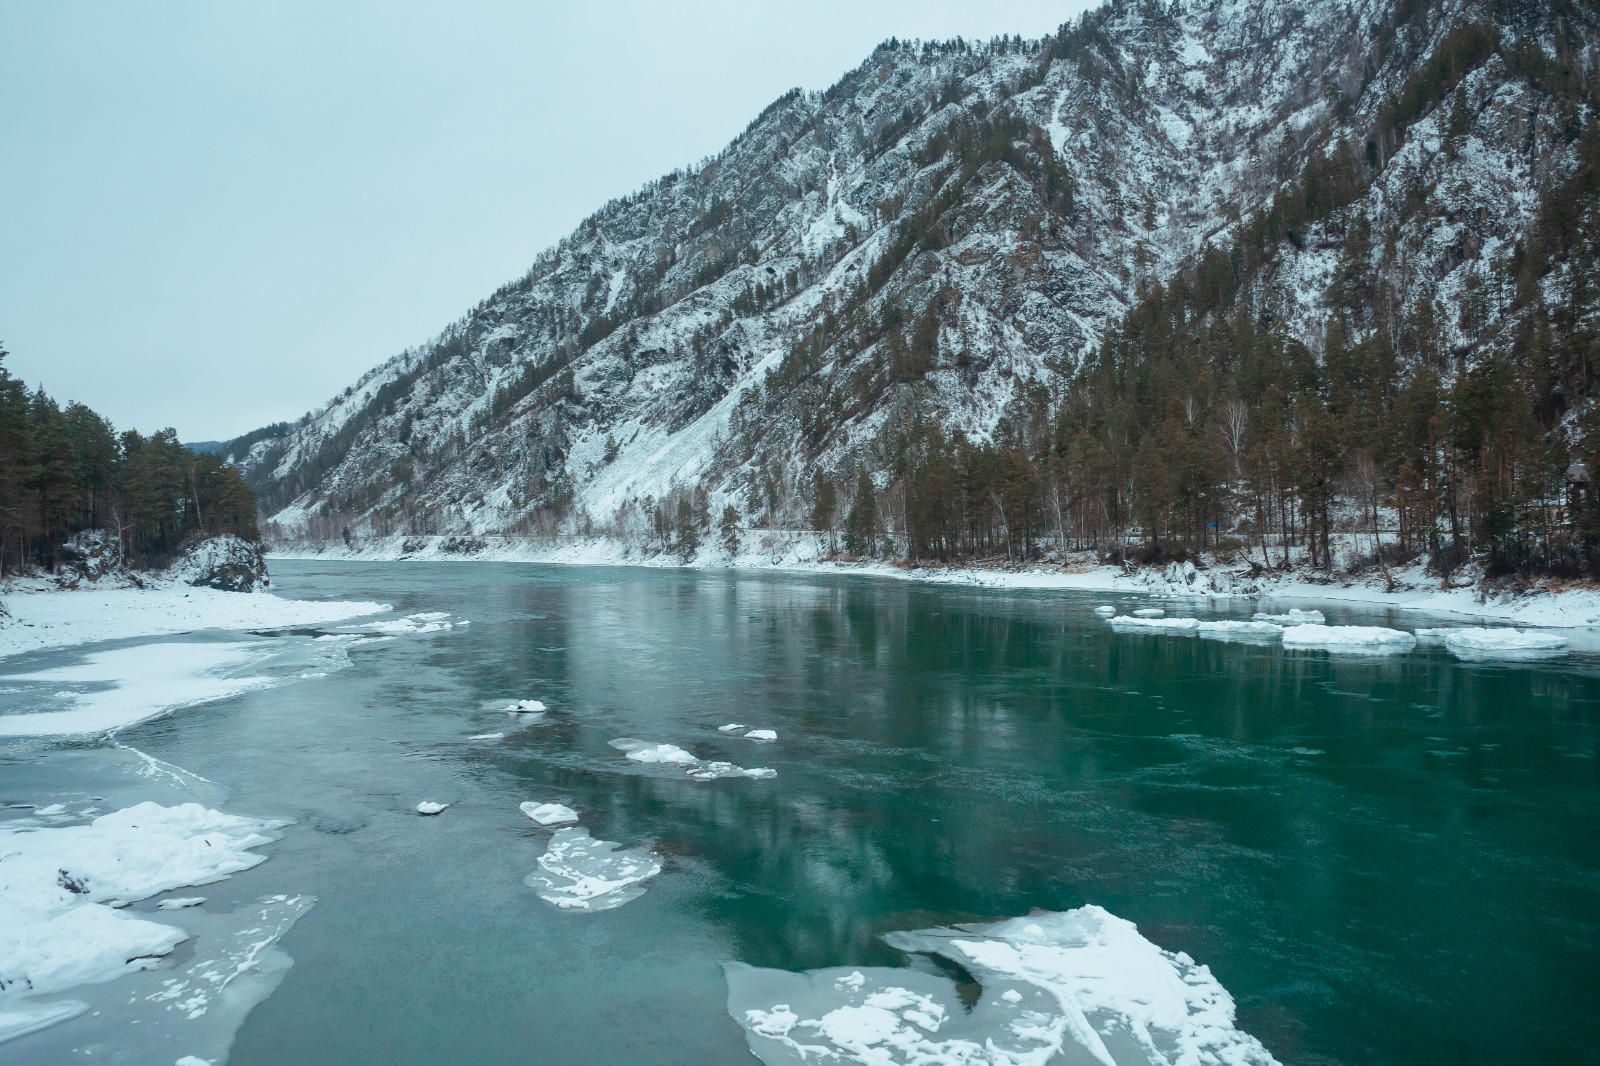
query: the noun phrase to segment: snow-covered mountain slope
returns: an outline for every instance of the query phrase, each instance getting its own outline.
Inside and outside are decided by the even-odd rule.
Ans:
[[[1550,88],[1505,58],[1515,46],[1591,71],[1597,69],[1593,10],[1559,3],[1216,0],[1164,3],[1115,1],[1040,41],[886,43],[826,92],[782,96],[719,155],[603,208],[433,341],[395,357],[300,423],[259,431],[228,446],[284,538],[504,532],[648,534],[658,510],[719,516],[731,505],[743,523],[805,525],[817,471],[848,488],[865,469],[884,490],[897,432],[930,421],[975,441],[1060,396],[1068,375],[1145,290],[1193,266],[1208,247],[1227,252],[1315,162],[1350,154],[1376,174],[1357,202],[1278,235],[1253,278],[1260,314],[1319,351],[1330,307],[1351,301],[1351,275],[1392,277],[1408,311],[1429,302],[1451,349],[1466,349],[1492,333],[1499,305],[1486,295],[1534,223],[1543,195],[1576,166],[1570,123]],[[1558,57],[1546,29],[1556,14],[1586,33],[1587,51]],[[1468,74],[1440,100],[1427,91],[1459,72],[1428,73],[1465,47]],[[1493,27],[1505,39],[1486,59],[1459,36],[1469,26]],[[1348,227],[1358,214],[1371,240],[1353,246]]]

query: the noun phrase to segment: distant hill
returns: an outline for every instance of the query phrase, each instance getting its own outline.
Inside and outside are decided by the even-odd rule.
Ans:
[[[1055,546],[1156,560],[1220,549],[1272,568],[1296,560],[1333,569],[1333,532],[1369,534],[1375,555],[1424,556],[1444,571],[1472,559],[1493,571],[1583,572],[1596,568],[1600,521],[1586,471],[1600,469],[1600,433],[1591,432],[1600,300],[1600,14],[1572,0],[1114,1],[1041,40],[888,42],[826,92],[783,95],[721,153],[607,205],[434,340],[394,357],[299,423],[264,428],[227,445],[283,538],[445,533],[601,533],[660,550],[707,542],[712,525],[843,529],[850,546],[924,558],[1031,557]]]

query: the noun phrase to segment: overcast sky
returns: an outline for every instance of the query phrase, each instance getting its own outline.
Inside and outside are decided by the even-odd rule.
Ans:
[[[1089,5],[1082,0],[865,0],[637,2],[265,3],[65,3],[0,0],[0,334],[11,373],[63,400],[81,400],[124,428],[176,427],[184,440],[222,439],[315,408],[383,359],[428,338],[504,282],[606,200],[718,150],[787,87],[825,88],[887,38],[1042,36]]]

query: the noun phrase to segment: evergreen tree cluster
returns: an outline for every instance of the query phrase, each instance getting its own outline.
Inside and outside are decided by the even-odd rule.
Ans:
[[[59,405],[41,390],[29,390],[3,367],[4,349],[0,347],[0,574],[62,562],[64,543],[79,531],[104,529],[114,538],[124,559],[136,565],[160,565],[168,561],[189,537],[230,534],[257,540],[255,495],[233,466],[217,455],[197,454],[182,446],[171,428],[146,436],[131,430],[118,434],[110,422],[80,403]]]

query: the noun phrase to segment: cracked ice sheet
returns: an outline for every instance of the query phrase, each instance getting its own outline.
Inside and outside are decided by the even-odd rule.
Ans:
[[[876,1066],[989,1066],[1058,1063],[1140,1066],[1226,1062],[1233,1066],[1273,1066],[1277,1062],[1257,1040],[1236,1028],[1234,1000],[1206,969],[1184,954],[1167,952],[1141,937],[1133,925],[1096,906],[1033,916],[996,923],[888,934],[886,941],[905,952],[941,956],[967,969],[983,987],[979,1000],[968,1013],[950,979],[913,969],[841,968],[797,973],[726,963],[730,1013],[745,1029],[752,1052],[767,1065],[849,1061]]]
[[[618,843],[593,839],[585,828],[563,828],[556,831],[545,854],[538,859],[541,870],[529,875],[524,881],[544,900],[559,908],[592,911],[613,909],[642,896],[646,890],[638,884],[658,874],[662,868],[659,858],[645,849],[622,849]]]
[[[3,1045],[21,1061],[111,1063],[137,1062],[172,1063],[188,1057],[208,1064],[225,1062],[235,1035],[252,1009],[274,992],[293,963],[277,942],[314,903],[314,897],[278,895],[243,904],[229,912],[209,913],[202,908],[183,911],[181,919],[191,938],[158,967],[106,984],[74,989],[66,1001],[83,1009],[74,1020]],[[48,1003],[23,1002],[38,1006],[52,1006],[63,1001],[50,997]]]

